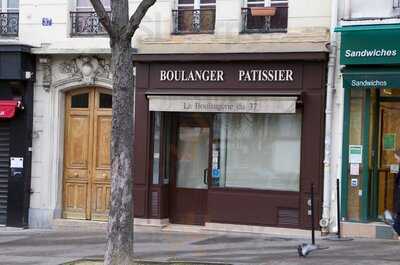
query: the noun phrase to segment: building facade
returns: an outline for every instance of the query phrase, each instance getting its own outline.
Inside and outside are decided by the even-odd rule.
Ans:
[[[323,143],[326,75],[331,9],[330,1],[242,1],[185,1],[159,0],[146,16],[133,41],[137,78],[135,152],[135,217],[138,223],[179,223],[215,225],[223,223],[301,228],[309,228],[308,205],[312,183],[314,186],[319,215],[322,203],[323,183]],[[35,57],[36,66],[33,93],[32,170],[30,181],[29,223],[30,227],[51,227],[53,220],[59,218],[94,220],[106,220],[110,193],[109,156],[111,101],[111,85],[109,41],[87,0],[34,1],[19,0],[18,36],[2,36],[1,43],[16,43],[29,45]],[[198,109],[189,110],[178,106],[180,102],[198,104]],[[132,11],[140,1],[129,1]],[[231,206],[236,204],[241,208],[237,213]],[[166,109],[166,102],[173,109]],[[189,205],[182,202],[194,202]]]
[[[336,29],[337,33],[340,37],[340,45],[339,49],[341,70],[338,69],[337,103],[336,108],[338,115],[335,125],[340,129],[334,139],[335,145],[343,147],[336,149],[337,176],[341,176],[341,203],[342,207],[341,215],[344,233],[350,235],[383,238],[389,238],[394,237],[391,228],[383,224],[383,212],[387,209],[393,211],[395,179],[398,169],[394,156],[394,151],[399,148],[398,131],[398,89],[398,46],[395,41],[399,34],[399,19],[400,5],[398,1],[357,1],[353,0],[344,2],[340,24]]]
[[[162,2],[164,10],[171,10],[172,18],[166,11],[159,27],[167,29],[162,36],[138,36],[136,47],[139,53],[135,56],[137,79],[136,95],[135,166],[134,192],[135,196],[135,217],[140,223],[165,225],[169,223],[202,225],[210,229],[239,229],[261,231],[261,226],[310,229],[309,202],[312,183],[315,191],[317,216],[321,216],[323,181],[325,91],[330,21],[330,2],[315,2],[314,6],[306,8],[298,1],[192,1]],[[264,12],[269,12],[267,7],[272,7],[274,15],[257,16],[257,7]]]

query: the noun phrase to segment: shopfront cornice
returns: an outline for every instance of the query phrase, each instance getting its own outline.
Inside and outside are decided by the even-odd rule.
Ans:
[[[220,62],[239,61],[327,61],[328,57],[328,53],[324,52],[299,52],[295,53],[289,52],[291,53],[233,53],[229,54],[225,53],[208,53],[186,54],[141,54],[139,53],[134,55],[134,61],[139,63],[140,62],[195,62],[216,61]]]

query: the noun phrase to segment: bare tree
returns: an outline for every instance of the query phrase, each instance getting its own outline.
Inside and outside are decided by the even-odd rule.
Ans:
[[[134,119],[133,115],[134,101],[134,89],[132,39],[142,20],[150,7],[153,6],[156,0],[142,0],[133,15],[129,19],[129,5],[128,0],[111,0],[111,18],[107,13],[101,1],[102,0],[90,0],[98,16],[101,23],[109,35],[112,58],[113,87],[112,120],[111,159],[111,175],[112,179],[111,190],[111,204],[107,234],[107,246],[105,256],[105,265],[124,265],[133,264],[133,151],[133,139]]]

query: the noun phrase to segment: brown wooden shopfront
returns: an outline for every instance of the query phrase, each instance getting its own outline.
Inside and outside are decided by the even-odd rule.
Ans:
[[[223,223],[301,228],[309,228],[311,223],[308,213],[311,182],[315,185],[317,210],[316,221],[320,217],[323,177],[322,170],[325,93],[326,53],[266,53],[262,54],[207,54],[135,55],[136,74],[135,137],[135,161],[134,184],[135,218],[152,219],[168,219],[172,223],[198,224],[213,223]],[[231,138],[223,145],[223,128],[229,127]],[[290,104],[290,100],[294,100],[291,113],[282,109],[285,102]],[[255,107],[263,106],[264,110],[248,110],[246,106]],[[242,120],[249,124],[250,129],[243,131]],[[273,164],[274,170],[268,171],[268,164]],[[224,160],[225,169],[219,164]],[[182,181],[182,174],[188,178]],[[285,168],[294,168],[289,172]],[[259,102],[253,106],[251,102]],[[298,134],[290,132],[298,130]],[[298,179],[291,178],[297,175]]]

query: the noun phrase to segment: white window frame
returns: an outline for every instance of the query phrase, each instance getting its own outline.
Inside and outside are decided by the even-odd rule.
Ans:
[[[19,11],[19,6],[16,8],[8,8],[8,0],[0,0],[1,1],[1,5],[0,12],[5,13],[18,13]]]
[[[177,5],[178,9],[181,7],[192,7],[196,10],[201,8],[202,7],[215,7],[216,5],[216,3],[209,3],[201,4],[201,0],[194,0],[194,3],[192,4],[179,4],[179,0],[177,0]]]

